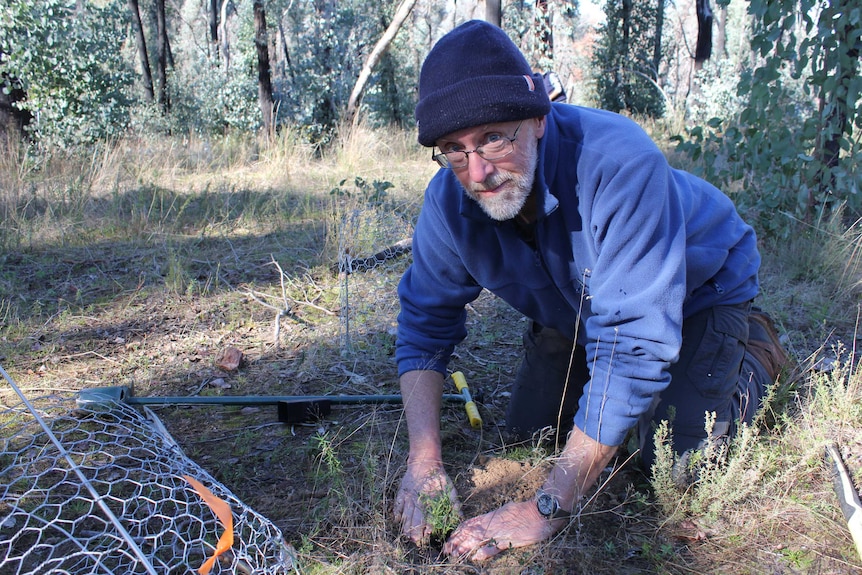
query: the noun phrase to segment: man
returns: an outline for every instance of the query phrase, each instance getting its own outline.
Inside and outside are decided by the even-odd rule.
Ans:
[[[715,436],[730,436],[739,421],[750,421],[765,390],[786,360],[770,320],[750,307],[758,291],[759,258],[754,230],[739,218],[731,201],[709,183],[669,167],[661,152],[637,125],[615,114],[563,104],[551,105],[541,79],[502,30],[477,20],[459,26],[436,43],[422,67],[416,112],[420,144],[430,147],[441,168],[429,184],[414,236],[413,263],[399,283],[400,311],[396,353],[409,437],[409,457],[394,509],[405,535],[419,544],[430,534],[419,495],[448,494],[458,509],[457,493],[443,466],[439,419],[444,374],[452,350],[465,336],[465,306],[487,288],[533,321],[524,337],[525,354],[515,379],[507,419],[507,432],[523,439],[548,425],[568,434],[564,447],[537,497],[462,522],[443,546],[447,554],[482,560],[506,549],[543,541],[567,525],[567,516],[605,468],[631,428],[638,426],[645,464],[652,462],[652,427],[675,410],[673,444],[679,454],[695,451],[705,438],[704,413],[716,413]]]

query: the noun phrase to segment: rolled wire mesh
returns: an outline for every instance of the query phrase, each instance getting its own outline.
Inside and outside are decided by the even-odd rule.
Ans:
[[[109,400],[80,407],[72,397],[48,396],[3,409],[0,419],[0,575],[37,574],[195,574],[214,553],[225,526],[184,476],[197,480],[213,494],[229,504],[233,519],[234,544],[219,556],[209,572],[241,575],[298,573],[293,549],[285,543],[279,529],[244,503],[183,453],[150,410],[141,412],[125,404]]]

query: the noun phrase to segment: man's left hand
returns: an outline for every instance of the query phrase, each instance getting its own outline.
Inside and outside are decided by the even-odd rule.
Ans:
[[[452,557],[467,558],[477,561],[485,560],[507,549],[531,545],[546,540],[566,525],[566,519],[548,520],[539,513],[534,500],[522,502],[511,502],[496,510],[463,522],[452,534],[443,547],[443,552]]]

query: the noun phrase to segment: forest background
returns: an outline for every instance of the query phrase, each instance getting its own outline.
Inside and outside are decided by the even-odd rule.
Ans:
[[[482,569],[492,572],[710,572],[851,573],[860,565],[834,504],[829,473],[822,465],[822,445],[837,442],[861,483],[860,388],[855,352],[860,282],[860,148],[862,9],[854,0],[649,1],[561,2],[206,0],[1,0],[0,5],[0,211],[0,361],[31,391],[75,391],[112,382],[131,383],[142,393],[328,393],[397,390],[391,355],[396,281],[407,260],[395,257],[365,274],[345,274],[343,263],[409,238],[424,184],[436,168],[415,141],[414,112],[420,63],[438,38],[471,17],[501,24],[538,70],[557,72],[571,102],[631,115],[651,133],[672,161],[724,189],[758,233],[764,257],[762,304],[774,315],[799,366],[782,377],[760,428],[696,493],[626,473],[606,484],[578,532]],[[403,444],[396,412],[384,411],[306,430],[293,438],[227,410],[190,422],[182,410],[164,414],[187,452],[281,527],[311,572],[473,572],[401,542],[386,513]],[[489,422],[501,417],[515,354],[499,351],[519,338],[520,320],[488,297],[471,308],[471,325],[479,326],[456,359],[488,397],[482,407]],[[461,453],[460,489],[475,492],[488,455],[520,458],[517,475],[545,464],[554,454],[509,449],[490,433],[476,437],[453,411],[447,420],[454,453]],[[243,368],[226,375],[211,365],[217,350],[229,344],[244,350]],[[243,446],[213,443],[226,426]],[[283,458],[272,460],[272,444],[282,446]],[[388,464],[372,469],[374,455]]]

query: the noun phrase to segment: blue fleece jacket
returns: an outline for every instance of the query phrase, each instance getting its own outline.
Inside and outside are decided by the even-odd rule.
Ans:
[[[445,372],[453,348],[466,337],[465,308],[484,287],[536,322],[563,332],[585,346],[591,378],[580,400],[574,424],[593,439],[605,445],[617,445],[670,381],[668,367],[679,358],[682,319],[714,305],[743,303],[754,298],[758,290],[757,273],[760,263],[754,231],[738,215],[730,199],[706,181],[670,167],[662,153],[637,124],[615,113],[555,103],[539,146],[539,160],[533,194],[537,194],[539,216],[529,242],[513,221],[498,222],[491,219],[464,192],[452,171],[441,169],[429,183],[413,240],[413,262],[400,281],[400,307],[396,355],[400,374],[421,368]]]

